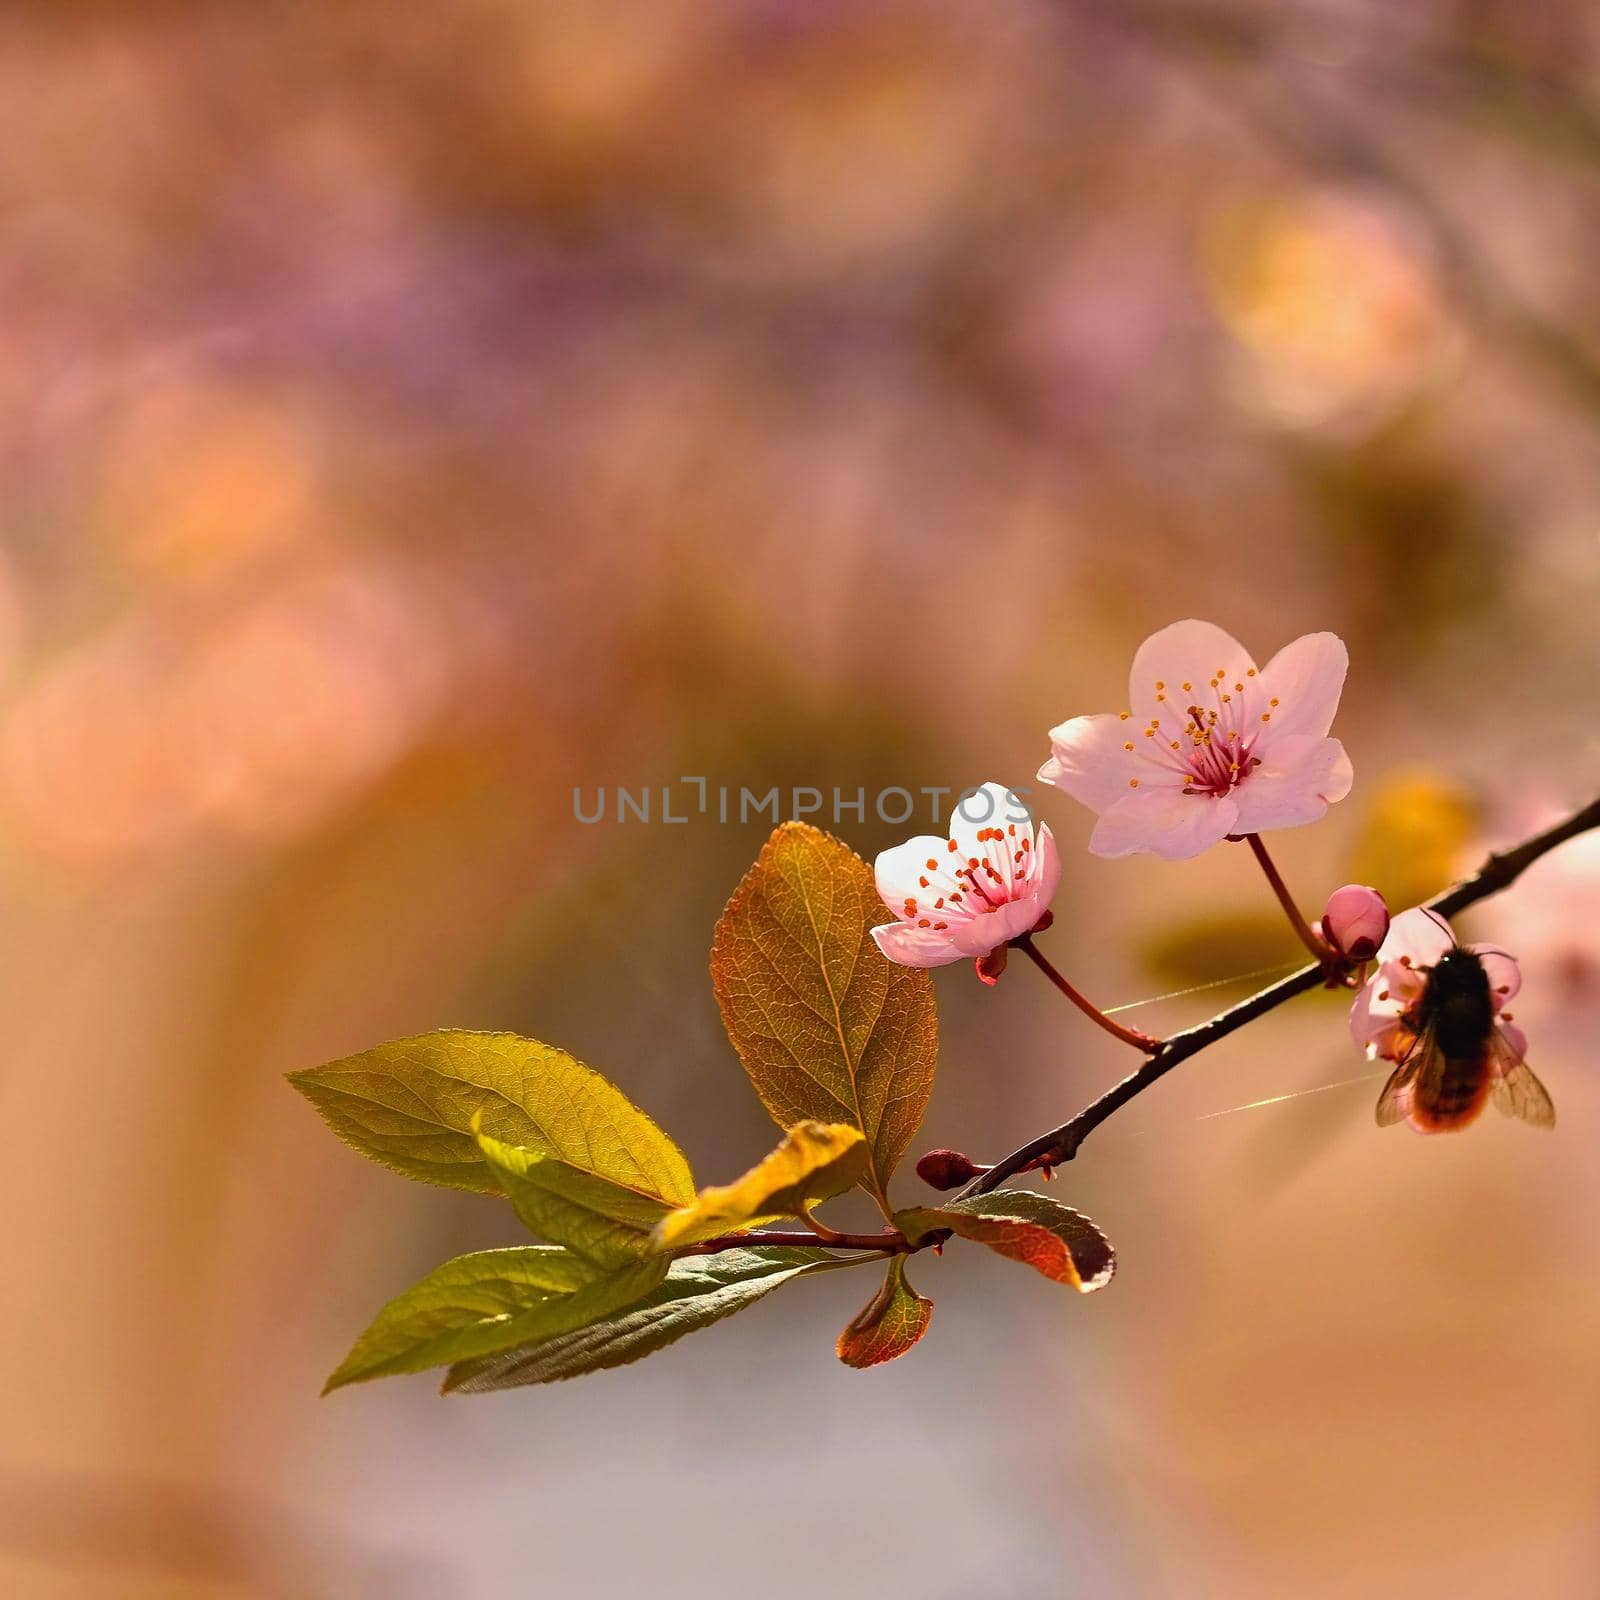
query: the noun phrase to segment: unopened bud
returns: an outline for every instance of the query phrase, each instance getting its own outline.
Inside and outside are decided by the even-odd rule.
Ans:
[[[955,1150],[942,1148],[927,1152],[917,1161],[916,1170],[923,1181],[936,1190],[944,1191],[959,1188],[987,1169],[979,1167],[967,1155]]]
[[[1338,889],[1328,898],[1319,926],[1322,937],[1339,953],[1354,962],[1366,962],[1375,956],[1388,932],[1390,919],[1386,903],[1378,891],[1368,886],[1349,884]]]

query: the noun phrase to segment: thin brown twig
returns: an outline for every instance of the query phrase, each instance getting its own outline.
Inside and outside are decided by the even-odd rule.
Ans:
[[[1108,1118],[1181,1063],[1287,1001],[1318,986],[1325,976],[1322,965],[1308,965],[1211,1019],[1173,1035],[1138,1068],[1066,1122],[1016,1149],[967,1185],[957,1198],[967,1198],[995,1190],[1010,1178],[1034,1168],[1056,1166],[1072,1160],[1086,1138]],[[1447,918],[1506,889],[1535,861],[1571,838],[1600,826],[1599,797],[1560,822],[1507,851],[1491,854],[1477,873],[1427,902],[1429,907]]]
[[[1151,1053],[1160,1047],[1161,1041],[1141,1031],[1116,1023],[1078,991],[1035,945],[1030,935],[1025,934],[1011,941],[1011,947],[1021,950],[1069,1000],[1092,1021],[1121,1042],[1132,1046],[1145,1053]]]
[[[1297,936],[1308,951],[1325,969],[1331,957],[1336,955],[1314,932],[1306,921],[1259,835],[1253,832],[1245,837]]]

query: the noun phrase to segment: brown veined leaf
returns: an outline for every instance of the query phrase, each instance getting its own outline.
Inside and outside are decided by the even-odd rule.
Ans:
[[[1002,1190],[937,1207],[913,1208],[896,1214],[894,1221],[915,1244],[932,1232],[944,1230],[985,1245],[1000,1254],[1033,1268],[1052,1280],[1089,1294],[1110,1282],[1115,1268],[1115,1252],[1110,1243],[1090,1219],[1049,1197],[1031,1191]]]
[[[871,868],[846,845],[815,828],[793,821],[777,828],[729,902],[716,928],[710,967],[724,1025],[764,1105],[782,1128],[807,1120],[848,1123],[863,1130],[869,1151],[862,1183],[888,1215],[887,1182],[921,1120],[932,1089],[937,1049],[937,1024],[932,984],[927,972],[892,964],[876,949],[868,929],[890,917],[875,892]]]
[[[931,1318],[934,1303],[916,1293],[907,1280],[903,1256],[890,1259],[884,1281],[878,1292],[840,1334],[836,1349],[841,1362],[858,1369],[885,1363],[907,1353],[925,1334]]]
[[[790,1129],[778,1147],[749,1171],[729,1185],[704,1188],[694,1202],[667,1215],[656,1227],[654,1241],[658,1248],[671,1249],[757,1226],[781,1217],[803,1216],[811,1206],[845,1192],[858,1183],[867,1163],[867,1148],[861,1130],[846,1124],[803,1122]]]

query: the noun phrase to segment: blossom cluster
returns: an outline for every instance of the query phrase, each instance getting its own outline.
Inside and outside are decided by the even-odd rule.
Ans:
[[[1099,818],[1088,845],[1092,853],[1113,858],[1146,851],[1170,860],[1193,856],[1226,838],[1313,822],[1350,791],[1353,771],[1341,743],[1328,736],[1349,664],[1343,642],[1330,632],[1304,636],[1281,650],[1262,668],[1223,628],[1189,619],[1172,624],[1145,641],[1133,659],[1126,710],[1075,717],[1050,730],[1051,753],[1037,776],[1088,806]],[[988,818],[1019,809],[1005,786],[987,782],[957,805],[948,837],[920,836],[879,855],[875,869],[879,894],[900,920],[875,931],[879,947],[893,960],[926,968],[982,956],[1032,929],[1049,906],[1061,873],[1056,846],[1048,826],[990,825]]]
[[[1361,986],[1351,1016],[1352,1034],[1369,1055],[1397,1066],[1379,1106],[1379,1121],[1405,1120],[1423,1132],[1465,1125],[1491,1092],[1507,1111],[1538,1123],[1553,1120],[1547,1097],[1522,1062],[1527,1042],[1504,1007],[1521,984],[1516,962],[1504,952],[1479,945],[1459,946],[1444,919],[1420,907],[1391,919],[1378,891],[1355,883],[1334,891],[1315,925],[1303,922],[1255,836],[1318,820],[1352,789],[1352,766],[1341,742],[1330,735],[1349,665],[1344,642],[1328,631],[1296,638],[1259,667],[1246,648],[1216,624],[1192,619],[1174,623],[1146,639],[1134,656],[1124,709],[1069,718],[1049,731],[1050,753],[1037,775],[1097,814],[1087,848],[1103,858],[1146,852],[1171,861],[1192,857],[1225,840],[1250,839],[1297,930],[1334,985]],[[1009,947],[1032,948],[1032,936],[1048,927],[1062,868],[1055,836],[1002,784],[990,782],[968,792],[953,814],[947,836],[918,835],[876,857],[875,887],[894,918],[872,930],[880,951],[894,962],[925,969],[971,959],[984,982],[994,983]],[[1160,1042],[1111,1025],[1035,953],[1035,958],[1085,1011],[1140,1048],[1160,1049]]]

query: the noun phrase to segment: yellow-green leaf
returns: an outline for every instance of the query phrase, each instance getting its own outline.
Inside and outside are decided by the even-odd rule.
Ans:
[[[649,1295],[664,1278],[667,1263],[658,1256],[609,1273],[561,1249],[534,1246],[481,1252],[448,1261],[384,1307],[328,1381],[324,1393],[351,1383],[484,1357],[589,1324]]]
[[[1000,1254],[1034,1268],[1047,1277],[1088,1294],[1107,1285],[1115,1270],[1115,1253],[1109,1241],[1088,1218],[1045,1195],[1023,1190],[1003,1190],[938,1207],[913,1208],[896,1214],[894,1221],[914,1243],[931,1233],[944,1230],[985,1245]]]
[[[475,1117],[485,1134],[506,1144],[544,1154],[674,1207],[691,1202],[696,1191],[687,1162],[677,1145],[607,1080],[560,1049],[507,1033],[443,1030],[382,1045],[316,1069],[290,1074],[290,1081],[308,1098],[336,1134],[364,1154],[403,1175],[436,1184],[494,1194],[501,1190],[473,1134]]]
[[[869,865],[841,842],[806,824],[788,823],[775,830],[723,913],[714,937],[711,967],[716,994],[726,1030],[765,1106],[782,1128],[804,1120],[850,1123],[865,1133],[869,1156],[862,1182],[888,1213],[887,1181],[920,1122],[931,1092],[937,1049],[935,1002],[928,972],[892,964],[877,950],[868,929],[890,917],[878,898]]]
[[[765,1247],[724,1251],[712,1256],[682,1258],[672,1263],[666,1280],[643,1300],[580,1329],[554,1336],[497,1356],[463,1361],[450,1369],[444,1391],[483,1392],[565,1379],[630,1363],[749,1306],[788,1281],[803,1275],[859,1266],[864,1258],[835,1255],[819,1248]]]
[[[810,1206],[845,1192],[861,1179],[868,1153],[863,1134],[854,1126],[809,1121],[796,1124],[773,1152],[732,1184],[703,1189],[694,1202],[669,1214],[658,1225],[655,1239],[661,1248],[671,1249],[787,1216],[802,1216]]]
[[[653,1230],[670,1212],[662,1201],[598,1176],[555,1157],[509,1145],[480,1133],[477,1144],[520,1220],[536,1235],[567,1248],[602,1266],[620,1266],[655,1252]]]
[[[907,1279],[903,1256],[890,1259],[882,1287],[842,1332],[837,1343],[838,1358],[851,1367],[866,1368],[892,1360],[908,1352],[924,1335],[931,1319],[934,1302],[917,1294]]]

